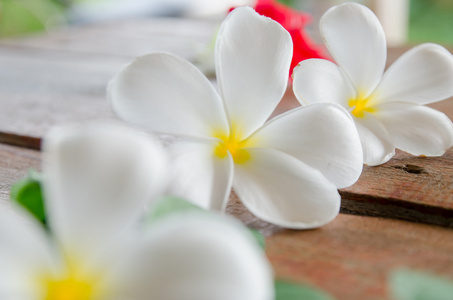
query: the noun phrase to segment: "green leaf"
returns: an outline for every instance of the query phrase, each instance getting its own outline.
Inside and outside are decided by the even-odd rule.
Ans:
[[[46,217],[44,203],[41,186],[41,176],[38,172],[30,171],[27,177],[24,178],[14,184],[11,189],[10,196],[12,201],[17,203],[28,211],[42,223],[46,225]]]
[[[266,243],[265,238],[258,230],[254,229],[250,229],[251,232],[254,236],[257,242],[264,251],[266,247]]]
[[[275,282],[276,300],[333,300],[334,298],[322,291],[308,286],[291,283],[277,280]]]
[[[182,213],[180,212],[194,211],[203,212],[205,210],[198,206],[197,206],[186,200],[178,197],[172,196],[166,196],[158,200],[152,209],[150,214],[148,216],[148,221],[154,221],[161,218],[177,212]]]
[[[427,273],[404,269],[400,269],[393,272],[390,277],[390,288],[393,298],[397,300],[449,300],[453,299],[453,282]]]

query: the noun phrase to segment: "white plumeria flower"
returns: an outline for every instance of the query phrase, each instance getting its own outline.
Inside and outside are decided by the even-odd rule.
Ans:
[[[5,300],[131,300],[139,299],[174,300],[235,300],[239,299],[270,300],[274,298],[272,270],[261,249],[248,231],[235,222],[204,215],[189,215],[165,218],[154,222],[151,227],[138,226],[137,222],[147,202],[161,191],[167,167],[163,153],[149,138],[123,128],[113,127],[91,128],[54,131],[45,141],[44,187],[48,223],[51,229],[50,234],[28,214],[0,209],[0,299]]]
[[[221,26],[216,45],[216,69],[220,95],[201,72],[187,61],[167,53],[154,53],[138,58],[129,65],[110,82],[108,93],[115,111],[121,118],[156,132],[185,137],[174,144],[175,161],[174,192],[187,198],[203,208],[224,211],[232,186],[249,210],[257,216],[272,223],[291,228],[311,228],[320,226],[332,220],[339,213],[340,199],[337,189],[353,184],[361,173],[363,161],[359,138],[354,125],[346,111],[336,104],[321,104],[295,109],[266,122],[286,90],[289,70],[292,54],[292,42],[289,33],[275,21],[259,15],[248,7],[240,7],[231,12]]]
[[[354,3],[346,3],[332,8],[325,13],[320,22],[320,29],[326,45],[338,65],[326,60],[315,59],[303,61],[294,70],[293,90],[301,105],[325,102],[339,103],[349,111],[354,120],[361,138],[365,164],[377,165],[387,162],[395,154],[395,147],[415,155],[440,156],[453,145],[453,124],[445,114],[422,105],[445,99],[453,95],[453,56],[444,48],[435,44],[423,44],[412,49],[399,58],[384,74],[386,59],[386,44],[383,30],[377,18],[367,7]]]

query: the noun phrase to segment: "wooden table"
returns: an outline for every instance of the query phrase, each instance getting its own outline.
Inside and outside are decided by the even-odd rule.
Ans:
[[[276,277],[320,287],[339,299],[390,299],[387,289],[388,274],[396,268],[405,267],[432,272],[453,279],[453,177],[453,147],[444,156],[437,158],[419,158],[400,152],[389,162],[379,167],[366,167],[360,179],[354,186],[342,190],[342,213],[331,223],[319,229],[306,231],[285,230],[257,219],[246,210],[233,193],[227,210],[249,225],[262,231],[267,237],[267,254],[274,267]],[[0,41],[0,206],[8,205],[9,191],[12,184],[25,175],[30,168],[40,169],[41,157],[39,150],[41,138],[51,126],[68,122],[82,122],[95,119],[116,120],[105,97],[105,87],[109,79],[134,57],[153,51],[169,51],[192,61],[201,46],[209,41],[216,27],[215,23],[208,21],[176,19],[151,19],[71,28],[44,35]],[[275,114],[285,111],[298,105],[289,89]],[[448,100],[432,105],[453,119],[453,101]],[[406,49],[389,49],[389,62],[393,61]]]

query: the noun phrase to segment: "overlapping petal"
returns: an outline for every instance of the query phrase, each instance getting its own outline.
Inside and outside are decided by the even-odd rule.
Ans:
[[[363,162],[360,140],[356,127],[349,114],[340,106],[335,104],[319,103],[295,109],[277,117],[267,123],[249,139],[252,146],[271,148],[284,152],[298,159],[313,168],[318,170],[339,188],[347,187],[355,183],[361,174]]]
[[[286,89],[289,69],[292,55],[292,43],[290,35],[276,22],[266,17],[260,16],[248,7],[240,7],[231,12],[223,23],[219,31],[216,47],[216,71],[221,93],[229,119],[235,128],[239,128],[242,135],[246,137],[258,128],[266,121],[281,99]]]
[[[47,156],[44,162],[45,181],[44,189],[49,222],[59,241],[66,250],[79,253],[85,257],[96,254],[109,240],[138,219],[152,199],[160,193],[167,177],[166,158],[159,147],[152,141],[151,137],[119,126],[95,125],[81,128],[62,128],[53,130],[45,139],[44,150]]]
[[[207,209],[222,211],[225,209],[229,196],[231,190],[233,174],[233,161],[230,154],[223,158],[219,158],[213,155],[218,142],[204,142],[183,140],[177,142],[171,146],[170,150],[172,158],[172,172],[169,193],[189,200],[193,203]]]
[[[213,130],[221,130],[228,133],[228,124],[221,99],[210,82],[200,71],[187,61],[174,55],[166,53],[153,53],[137,58],[109,82],[108,94],[114,110],[119,117],[130,122],[144,127],[155,132],[204,138],[211,136]]]
[[[364,98],[370,95],[376,87],[381,79],[384,71],[386,59],[386,46],[385,35],[381,25],[378,19],[371,10],[362,5],[354,3],[347,3],[330,8],[322,17],[320,23],[320,29],[327,47],[337,63],[342,67],[356,88],[358,93]]]
[[[194,300],[269,300],[274,299],[273,290],[273,278],[271,268],[262,251],[249,233],[238,224],[229,219],[223,219],[202,215],[191,215],[171,217],[152,226],[142,242],[130,254],[131,262],[118,271],[120,281],[125,283],[130,289],[123,291],[124,295],[119,294],[117,299],[131,299],[144,300],[148,299],[171,300],[177,299]]]
[[[311,228],[320,226],[330,221],[338,214],[340,197],[335,187],[350,186],[357,178],[361,169],[361,156],[356,154],[360,148],[357,131],[351,125],[353,120],[339,107],[326,109],[336,116],[320,114],[321,118],[309,117],[305,120],[296,121],[299,111],[291,118],[286,115],[264,125],[287,88],[287,75],[292,53],[291,37],[279,24],[254,12],[251,8],[242,7],[234,10],[223,23],[218,35],[216,47],[216,67],[223,107],[226,122],[210,122],[217,119],[219,114],[216,107],[211,119],[205,117],[212,106],[204,107],[200,104],[216,100],[209,84],[209,93],[200,93],[208,86],[199,80],[187,62],[182,69],[182,62],[174,57],[162,54],[144,57],[135,62],[114,79],[110,85],[109,91],[114,107],[123,119],[146,125],[143,113],[150,112],[150,119],[158,115],[149,128],[155,131],[185,136],[193,141],[178,141],[172,148],[176,158],[172,193],[188,198],[202,207],[224,211],[234,172],[234,184],[240,197],[253,213],[271,222],[293,228]],[[352,86],[340,87],[340,82],[348,82],[347,75],[337,67],[329,63],[317,62],[332,71],[332,78],[325,81],[337,83],[328,94],[338,100],[338,91],[355,98],[356,94]],[[181,78],[179,69],[195,78],[190,83],[196,85],[195,92],[185,87],[181,89],[178,84],[185,85],[186,81]],[[147,87],[146,74],[152,74],[159,86]],[[176,121],[169,117],[170,107],[179,105]],[[312,148],[331,146],[328,142],[337,141],[336,145],[325,150]],[[336,139],[343,128],[345,140]],[[173,84],[168,75],[175,76],[177,80]],[[326,132],[335,138],[326,140]],[[309,136],[296,143],[304,134]],[[257,129],[259,133],[248,139]],[[189,91],[189,96],[179,91]],[[124,104],[132,97],[131,104]],[[194,102],[193,98],[203,98]],[[333,103],[325,107],[335,107]],[[182,101],[173,99],[178,96]]]
[[[439,156],[445,153],[453,144],[453,125],[450,119],[443,113],[428,107],[414,104],[404,103],[386,103],[378,106],[378,110],[377,117],[386,128],[392,137],[396,147],[414,155]]]
[[[445,115],[416,105],[431,103],[453,96],[453,55],[441,46],[433,44],[424,44],[414,48],[406,53],[395,62],[382,77],[386,58],[386,45],[383,30],[376,16],[365,6],[354,3],[346,3],[332,8],[325,13],[320,22],[320,28],[326,44],[339,67],[327,62],[313,60],[301,63],[294,71],[294,92],[301,104],[320,102],[332,102],[337,103],[348,109],[354,108],[354,121],[360,136],[365,164],[374,165],[385,163],[394,155],[396,146],[413,154],[426,155],[442,155],[451,145],[451,123]],[[351,93],[351,89],[355,89],[355,94]]]
[[[305,229],[319,227],[333,220],[339,212],[340,204],[340,198],[335,185],[328,180],[321,172],[305,164],[292,156],[276,150],[263,148],[249,148],[251,159],[245,163],[235,165],[235,175],[233,187],[246,207],[255,215],[264,220],[284,227],[298,229]]]
[[[422,44],[412,49],[401,56],[386,72],[382,80],[375,93],[380,102],[406,102],[418,104],[426,104],[445,99],[453,95],[453,55],[447,50],[440,45],[432,44]]]
[[[354,118],[357,129],[361,140],[363,152],[363,159],[365,164],[372,166],[383,164],[392,158],[395,153],[395,148],[393,140],[390,134],[387,130],[373,115],[366,113],[365,118]]]
[[[315,103],[329,102],[336,103],[344,107],[348,106],[348,100],[356,98],[356,93],[354,88],[351,84],[342,70],[335,64],[329,61],[320,59],[309,59],[301,62],[293,71],[293,90],[295,95],[299,102],[303,105]]]
[[[34,276],[40,272],[51,272],[56,265],[55,253],[52,252],[49,244],[49,240],[41,225],[37,223],[27,215],[14,211],[0,210],[0,272],[0,294],[2,299],[9,300],[25,300],[34,299],[41,292],[40,287],[36,285]]]

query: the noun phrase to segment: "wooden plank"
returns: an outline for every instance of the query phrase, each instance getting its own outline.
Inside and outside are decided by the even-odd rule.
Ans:
[[[130,58],[157,51],[167,51],[188,59],[193,59],[202,48],[211,40],[219,26],[221,20],[205,20],[174,18],[152,18],[148,19],[133,20],[85,25],[65,28],[53,31],[46,35],[40,35],[11,39],[4,39],[0,42],[0,46],[8,46],[25,47],[38,50],[64,50],[70,52],[77,52],[108,55],[124,56]]]
[[[387,163],[376,167],[365,166],[361,176],[356,184],[341,191],[342,199],[342,212],[363,215],[382,216],[444,226],[453,227],[453,147],[443,157],[415,157],[399,150],[394,158]]]
[[[267,238],[267,245],[266,252],[273,266],[277,278],[281,278],[318,287],[327,291],[338,299],[359,300],[374,300],[391,299],[387,289],[387,282],[390,272],[398,268],[407,268],[430,272],[453,280],[453,230],[439,227],[396,220],[340,214],[335,220],[320,229],[307,231],[281,231]]]
[[[168,51],[187,58],[193,58],[212,37],[216,29],[215,21],[207,21],[183,19],[167,19],[163,18],[101,24],[72,27],[55,31],[48,35],[39,35],[0,41],[0,105],[0,142],[38,149],[43,135],[52,126],[69,122],[84,122],[88,120],[116,119],[111,112],[109,103],[105,98],[105,90],[108,82],[123,66],[131,61],[134,57],[155,51]]]
[[[390,272],[399,268],[407,268],[428,272],[453,279],[453,229],[404,221],[372,217],[340,214],[330,223],[318,229],[304,231],[286,230],[258,219],[245,208],[234,193],[227,208],[228,213],[238,218],[247,225],[260,231],[266,236],[266,253],[272,264],[277,278],[314,286],[327,291],[338,299],[359,300],[374,300],[391,299],[387,289],[387,282]]]
[[[2,107],[0,122],[0,143],[5,143],[35,149],[40,149],[41,139],[52,126],[70,123],[78,124],[90,121],[117,121],[117,119],[111,111],[108,101],[104,97],[96,96],[45,94],[16,94],[0,93],[0,107]]]
[[[212,21],[205,21],[181,19],[151,19],[146,20],[76,27],[58,31],[51,34],[24,38],[0,41],[0,108],[0,142],[32,148],[39,149],[41,138],[50,127],[67,122],[83,122],[90,120],[116,119],[110,110],[110,105],[105,98],[105,92],[108,81],[125,65],[135,57],[153,51],[168,51],[185,57],[189,56],[194,57],[201,47],[205,47],[217,28]]]
[[[0,105],[2,109],[0,113],[0,142],[27,147],[35,149],[39,148],[40,140],[50,127],[58,124],[70,122],[83,122],[87,120],[114,119],[110,106],[105,97],[106,84],[129,60],[121,57],[52,50],[48,50],[8,47],[2,46],[0,50]]]
[[[0,206],[4,206],[9,200],[9,194],[11,186],[20,179],[24,177],[30,169],[39,170],[41,169],[41,153],[37,151],[6,145],[0,144]]]
[[[99,96],[104,98],[105,94],[106,85],[113,75],[120,71],[125,64],[130,62],[130,58],[107,55],[93,54],[55,50],[37,49],[31,49],[22,47],[6,46],[1,46],[0,51],[0,93],[31,94],[84,95]]]
[[[180,40],[179,50],[187,54],[188,48],[184,35],[188,39],[194,36],[201,40],[209,39],[213,29],[212,22],[163,19],[91,26],[67,29],[49,36],[40,36],[10,40],[0,42],[0,103],[5,112],[0,112],[0,132],[6,132],[9,136],[0,136],[0,141],[24,145],[21,136],[29,136],[39,140],[48,127],[63,121],[62,115],[71,120],[85,120],[91,118],[89,106],[93,104],[93,110],[105,111],[108,118],[111,118],[108,104],[105,100],[105,88],[108,82],[121,68],[132,59],[126,55],[127,51],[114,46],[99,37],[105,35],[123,45],[128,45],[127,36],[133,36],[143,44],[142,36],[155,37],[173,35],[174,42]],[[289,91],[275,112],[280,113],[299,105]],[[389,50],[389,61],[393,61],[403,51],[399,48]],[[29,120],[38,120],[41,113],[41,120],[46,120],[43,125]],[[87,97],[99,98],[91,104],[87,101]],[[69,111],[74,111],[74,116],[70,116]],[[56,100],[58,104],[48,105]],[[87,117],[83,117],[82,113],[87,113]],[[13,140],[11,136],[19,138]],[[182,28],[179,34],[177,29]],[[112,52],[108,49],[117,49]],[[81,108],[82,104],[86,109]]]

